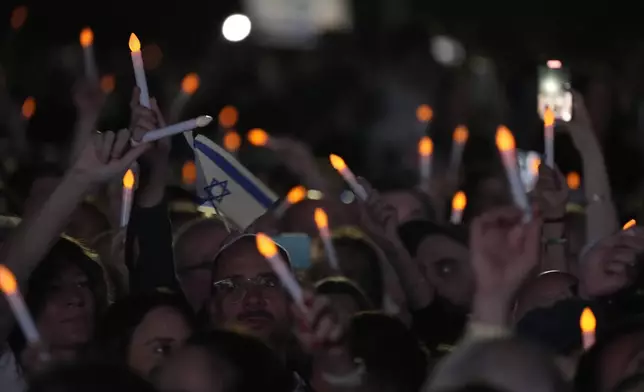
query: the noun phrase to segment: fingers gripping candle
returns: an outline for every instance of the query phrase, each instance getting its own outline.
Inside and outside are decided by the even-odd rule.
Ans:
[[[368,196],[364,188],[358,182],[354,174],[348,167],[343,159],[337,155],[331,154],[329,158],[331,163],[335,170],[339,172],[339,173],[352,190],[355,195],[362,200],[365,201],[367,200]]]

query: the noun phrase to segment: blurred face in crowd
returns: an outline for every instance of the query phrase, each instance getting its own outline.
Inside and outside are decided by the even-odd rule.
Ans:
[[[225,362],[217,358],[213,358],[206,350],[198,347],[190,346],[181,349],[165,363],[160,372],[157,384],[157,388],[162,392],[225,392],[229,390],[226,388],[231,382],[233,372]]]
[[[600,373],[600,385],[599,390],[604,391],[611,391],[618,383],[626,378],[635,374],[644,372],[644,331],[638,331],[628,334],[626,334],[617,339],[604,350],[601,356],[599,365]]]
[[[339,202],[333,203],[329,200],[316,200],[306,199],[288,208],[281,221],[282,231],[292,233],[305,233],[311,237],[317,237],[319,233],[314,220],[314,212],[316,208],[321,208],[325,210],[329,216],[329,220],[331,228],[351,224],[357,220],[358,215],[358,211],[354,203],[349,205]]]
[[[180,347],[191,334],[192,330],[184,316],[177,310],[169,306],[159,306],[148,312],[133,332],[127,354],[127,362],[129,367],[144,377],[150,377],[153,371],[157,370],[165,358]]]
[[[469,259],[469,251],[466,246],[444,235],[429,235],[422,240],[417,250],[416,258],[423,269],[428,280],[437,290],[440,295],[448,300],[453,304],[461,306],[469,306],[474,290],[474,278]]]
[[[423,204],[413,192],[401,190],[397,191],[384,192],[382,195],[383,200],[388,204],[392,206],[396,209],[398,221],[399,223],[403,223],[407,221],[419,219],[428,219],[427,212]]]
[[[37,326],[45,342],[55,348],[68,349],[75,348],[86,343],[92,338],[94,330],[95,308],[94,296],[89,287],[89,279],[81,269],[72,264],[67,264],[60,271],[60,273],[51,280],[47,289],[46,301],[43,308],[36,317]]]
[[[230,327],[238,326],[244,328],[250,333],[269,343],[272,338],[281,337],[288,333],[290,326],[289,300],[278,279],[265,259],[257,250],[255,244],[255,237],[251,236],[241,239],[223,251],[219,257],[213,271],[214,292],[210,305],[210,312],[211,318],[216,325]]]
[[[546,308],[552,306],[557,302],[574,296],[573,287],[576,283],[576,279],[571,275],[556,271],[552,271],[541,275],[533,280],[527,283],[521,291],[517,300],[514,318],[517,322],[526,314],[532,310],[538,308]]]
[[[222,223],[214,220],[200,222],[186,230],[177,240],[175,244],[175,259],[177,272],[182,289],[188,301],[196,312],[201,309],[210,297],[212,277],[212,263],[223,241],[229,235]]]

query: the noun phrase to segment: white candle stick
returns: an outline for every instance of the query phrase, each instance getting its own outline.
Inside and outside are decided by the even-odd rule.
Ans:
[[[98,74],[94,55],[93,46],[93,41],[94,37],[93,32],[88,26],[81,31],[80,36],[80,43],[83,49],[84,64],[85,74],[86,78],[94,83],[98,84]]]
[[[142,138],[141,142],[150,142],[192,130],[196,128],[205,127],[212,121],[212,117],[206,115],[178,123],[162,128],[147,132]]]
[[[580,326],[582,334],[582,339],[584,351],[588,351],[595,344],[596,336],[595,338],[596,324],[597,324],[596,319],[592,311],[588,306],[583,311],[580,318]]]
[[[362,200],[365,201],[369,198],[364,188],[361,184],[359,184],[355,176],[347,166],[343,159],[335,154],[330,154],[330,161],[332,165],[339,173],[352,190],[355,195]]]
[[[467,200],[465,193],[463,191],[459,191],[454,195],[452,202],[452,208],[450,220],[450,224],[458,225],[462,223],[463,213],[466,206]]]
[[[299,185],[291,189],[288,193],[285,199],[274,209],[273,213],[277,218],[281,218],[289,207],[305,199],[307,194],[307,189],[303,186]]]
[[[498,126],[496,134],[496,143],[503,162],[513,198],[515,204],[524,211],[526,221],[531,219],[531,211],[526,193],[523,188],[517,166],[516,150],[514,137],[508,128],[504,126]]]
[[[122,228],[127,226],[129,222],[130,217],[135,179],[133,171],[130,168],[126,173],[123,178],[122,199],[121,209],[120,226]]]
[[[419,185],[424,189],[429,189],[429,182],[431,174],[432,163],[433,149],[433,142],[429,136],[425,136],[420,139],[418,144],[419,164]]]
[[[132,33],[129,40],[129,46],[131,51],[131,55],[135,77],[136,83],[140,91],[140,104],[147,108],[151,108],[150,103],[149,94],[141,51],[141,45],[139,40],[136,35]]]
[[[16,280],[12,272],[5,265],[0,265],[0,288],[3,292],[22,331],[28,343],[33,346],[40,342],[40,335],[35,324],[18,288]]]
[[[316,224],[319,231],[320,237],[323,243],[329,264],[334,271],[340,271],[339,263],[337,255],[332,240],[328,224],[328,217],[324,210],[320,208],[316,208],[314,212],[314,219]]]
[[[544,142],[546,165],[550,168],[554,168],[554,128],[555,116],[553,111],[547,106],[544,115]]]
[[[262,233],[258,233],[256,236],[256,241],[258,250],[266,259],[286,290],[287,290],[295,303],[304,313],[309,312],[304,302],[304,297],[302,289],[285,262],[280,255],[276,246],[272,239]]]
[[[462,156],[464,148],[469,136],[469,132],[467,128],[463,125],[459,125],[455,130],[453,134],[453,138],[452,149],[450,159],[449,171],[454,175],[454,178],[458,178],[458,172],[460,169],[460,164],[462,160]]]

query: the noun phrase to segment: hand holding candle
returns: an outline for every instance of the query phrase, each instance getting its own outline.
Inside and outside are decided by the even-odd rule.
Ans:
[[[292,188],[288,193],[286,197],[278,206],[274,211],[274,215],[278,218],[281,218],[289,207],[296,204],[305,199],[307,195],[307,189],[303,186],[299,185]]]
[[[328,223],[328,217],[325,211],[320,208],[316,208],[314,212],[314,219],[324,246],[328,261],[332,269],[339,272],[340,270],[337,254],[333,245]]]
[[[425,136],[420,139],[418,144],[419,164],[419,170],[420,176],[419,183],[422,189],[429,189],[429,182],[431,174],[431,169],[433,150],[433,142],[429,136]]]
[[[547,166],[554,169],[554,129],[555,115],[553,111],[547,106],[544,113],[544,135],[545,157]]]
[[[3,292],[11,308],[15,318],[28,343],[33,346],[41,342],[40,336],[33,319],[28,309],[18,288],[15,277],[11,271],[4,265],[0,265],[0,288]]]
[[[135,180],[134,174],[132,170],[128,169],[123,178],[122,200],[121,207],[120,227],[126,227],[129,221],[132,203],[133,196],[133,192]]]
[[[469,137],[469,132],[467,128],[463,125],[458,125],[454,131],[453,136],[452,148],[451,152],[450,161],[449,171],[456,179],[458,176],[458,171],[460,170],[460,166],[465,145]]]
[[[206,115],[178,123],[159,129],[149,131],[142,137],[141,142],[151,142],[195,129],[204,127],[210,124],[212,120],[212,117]]]
[[[129,47],[131,51],[131,55],[135,77],[136,83],[140,90],[140,105],[150,108],[150,104],[149,95],[146,77],[143,62],[141,51],[141,45],[139,40],[136,35],[132,33],[129,40]]]
[[[450,220],[450,223],[454,225],[458,225],[462,223],[463,213],[467,203],[467,199],[465,193],[462,191],[458,191],[454,196],[452,200],[452,208]]]
[[[504,126],[498,126],[496,134],[496,144],[501,156],[515,204],[524,211],[525,219],[528,220],[531,218],[531,211],[526,193],[523,188],[517,166],[516,150],[514,137],[508,128]]]
[[[83,53],[85,73],[86,78],[94,83],[98,84],[98,73],[96,67],[96,65],[93,48],[93,41],[94,37],[93,32],[88,26],[81,30],[79,41],[83,49]]]
[[[262,233],[258,233],[256,236],[256,242],[258,250],[266,259],[275,273],[298,307],[306,314],[308,310],[304,302],[304,298],[302,289],[285,262],[280,255],[277,247],[271,238]]]
[[[335,170],[339,172],[339,173],[352,190],[355,195],[362,200],[365,201],[369,198],[364,188],[358,182],[355,176],[351,170],[347,166],[345,162],[342,158],[335,154],[331,154],[329,158],[331,163]]]
[[[585,307],[583,311],[580,318],[580,326],[582,334],[582,339],[584,351],[589,351],[595,343],[595,335],[597,322],[595,317],[592,311],[589,307]]]

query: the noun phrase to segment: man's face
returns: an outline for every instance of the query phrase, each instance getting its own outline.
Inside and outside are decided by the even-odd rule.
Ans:
[[[286,293],[266,260],[257,251],[254,244],[254,237],[248,237],[240,240],[225,250],[218,260],[213,275],[213,280],[215,287],[209,309],[212,322],[217,326],[236,327],[242,327],[252,334],[262,339],[267,340],[286,334],[290,326],[289,302]]]
[[[224,227],[214,224],[204,224],[193,227],[183,234],[175,246],[175,251],[178,277],[183,291],[194,310],[199,311],[209,298],[211,290],[212,268],[212,263],[223,241],[228,234]]]

